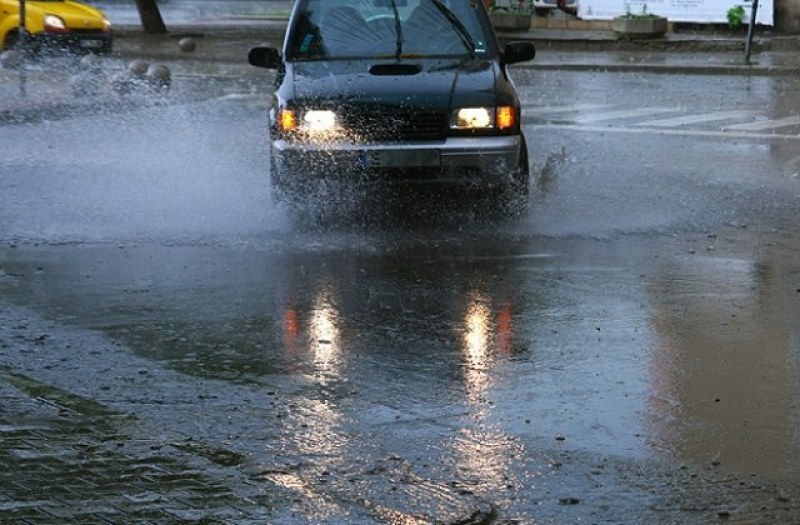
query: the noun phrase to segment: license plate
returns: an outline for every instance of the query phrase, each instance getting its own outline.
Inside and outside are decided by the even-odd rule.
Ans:
[[[387,150],[378,152],[377,157],[377,163],[381,166],[390,168],[395,167],[399,168],[406,167],[436,167],[440,165],[440,155],[439,151],[435,149],[423,150],[407,150],[399,149],[397,150]]]
[[[101,40],[91,39],[93,40],[81,40],[79,44],[82,48],[94,49],[101,48],[105,43]]]

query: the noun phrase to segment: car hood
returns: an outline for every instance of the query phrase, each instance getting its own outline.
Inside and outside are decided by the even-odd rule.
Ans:
[[[102,29],[104,26],[104,16],[102,11],[87,5],[67,0],[43,1],[29,1],[26,2],[26,9],[30,15],[35,13],[43,16],[47,14],[52,14],[61,17],[69,29]]]
[[[398,62],[390,59],[383,61],[331,61],[297,62],[287,65],[287,75],[291,76],[292,91],[286,94],[297,104],[334,105],[387,105],[430,110],[446,110],[455,106],[472,105],[492,105],[495,101],[497,71],[490,60],[422,60]]]

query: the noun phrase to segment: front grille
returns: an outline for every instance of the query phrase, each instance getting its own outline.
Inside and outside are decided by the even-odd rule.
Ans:
[[[441,112],[381,111],[371,111],[367,113],[357,113],[346,111],[342,117],[344,128],[358,140],[364,142],[392,142],[437,140],[445,138],[447,126],[446,115]]]

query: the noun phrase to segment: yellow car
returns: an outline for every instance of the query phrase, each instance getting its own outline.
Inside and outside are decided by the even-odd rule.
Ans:
[[[35,51],[48,50],[67,50],[81,52],[104,53],[111,51],[112,45],[112,34],[111,23],[101,11],[91,6],[70,0],[25,0],[25,26],[30,48]],[[20,0],[0,0],[0,51],[14,47],[19,42],[20,12]]]

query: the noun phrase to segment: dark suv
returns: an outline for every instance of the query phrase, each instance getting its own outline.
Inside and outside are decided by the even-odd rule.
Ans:
[[[535,50],[530,42],[511,42],[501,50],[482,0],[297,0],[292,11],[282,51],[264,46],[251,49],[248,58],[251,65],[277,69],[275,92],[272,97],[269,117],[271,178],[275,190],[284,197],[303,197],[319,183],[341,182],[358,184],[372,182],[453,184],[487,190],[506,190],[517,196],[527,197],[529,169],[526,143],[520,127],[520,102],[505,66],[534,58]]]

